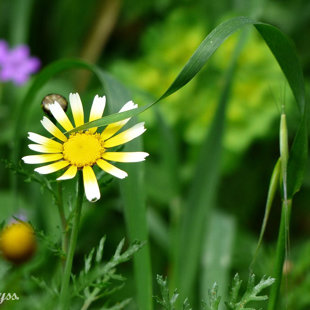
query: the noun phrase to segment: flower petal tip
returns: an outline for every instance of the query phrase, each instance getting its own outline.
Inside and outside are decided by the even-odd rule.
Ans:
[[[43,174],[42,171],[41,167],[37,168],[35,168],[34,171],[40,174]]]
[[[65,180],[70,179],[70,178],[63,176],[58,177],[56,180],[59,181],[61,181]]]
[[[98,201],[100,199],[100,195],[99,197],[95,197],[91,199],[88,199],[89,201],[93,203]]]
[[[128,178],[128,176],[127,172],[123,171],[122,172],[124,173],[120,173],[118,176],[119,179],[125,179],[127,176]]]

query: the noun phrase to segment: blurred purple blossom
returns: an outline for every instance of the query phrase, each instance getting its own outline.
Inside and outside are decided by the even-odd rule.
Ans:
[[[6,41],[0,39],[0,81],[6,82],[9,81],[13,81],[17,85],[21,85],[27,82],[29,78],[29,75],[38,71],[40,67],[40,60],[35,57],[30,57],[30,51],[28,46],[24,45],[20,45],[10,50]]]

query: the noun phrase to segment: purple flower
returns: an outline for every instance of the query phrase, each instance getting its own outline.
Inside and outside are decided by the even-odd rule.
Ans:
[[[20,45],[10,50],[6,41],[0,39],[0,81],[6,82],[9,81],[13,81],[17,85],[21,85],[27,82],[30,74],[37,72],[40,67],[40,60],[35,57],[30,57],[29,47],[25,45]]]

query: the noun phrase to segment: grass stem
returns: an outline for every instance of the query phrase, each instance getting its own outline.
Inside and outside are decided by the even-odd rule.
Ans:
[[[282,208],[281,216],[281,220],[278,238],[277,244],[276,255],[275,268],[274,277],[276,278],[276,282],[274,284],[271,289],[269,302],[267,310],[274,310],[278,309],[277,304],[282,278],[284,261],[286,256],[287,238],[287,227],[289,223],[291,212],[292,200],[283,201]]]
[[[68,234],[67,223],[65,215],[63,203],[62,186],[61,182],[58,182],[57,187],[58,193],[57,206],[60,218],[61,225],[62,241],[62,250],[65,255],[67,254],[68,246]]]
[[[72,230],[70,238],[69,246],[67,256],[66,254],[66,259],[64,273],[62,280],[61,290],[60,297],[60,309],[63,310],[69,309],[69,285],[72,267],[73,259],[74,254],[76,246],[78,233],[78,229],[80,218],[82,206],[84,190],[83,189],[83,183],[82,174],[83,173],[79,172],[78,177],[78,181],[77,196],[76,205],[74,213]]]

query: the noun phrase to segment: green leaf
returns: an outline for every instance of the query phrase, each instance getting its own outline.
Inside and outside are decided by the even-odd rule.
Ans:
[[[243,46],[246,35],[244,32],[238,43],[232,56],[232,60],[226,74],[225,84],[221,93],[216,113],[201,148],[189,194],[182,215],[178,236],[175,263],[175,277],[176,285],[180,290],[181,297],[190,296],[199,264],[199,259],[202,248],[201,236],[205,236],[205,232],[212,209],[218,181],[220,176],[220,168],[222,149],[222,140],[226,119],[226,111],[229,100],[230,92],[238,57]],[[186,245],[186,249],[184,251],[184,245]]]
[[[135,240],[144,241],[148,241],[148,234],[146,212],[145,192],[144,183],[144,163],[132,163],[120,165],[128,174],[127,178],[119,181],[122,196],[124,203],[124,211],[127,229],[131,243]],[[134,266],[138,308],[148,310],[152,309],[152,286],[151,265],[149,247],[147,242],[144,247],[134,256]],[[130,98],[128,91],[118,82],[109,75],[104,74],[107,100],[109,110],[116,113]],[[139,137],[125,145],[123,151],[127,152],[134,151],[143,151],[142,138]],[[134,123],[137,120],[133,119]]]
[[[308,140],[307,135],[308,137],[307,124],[307,113],[305,113],[300,124],[291,149],[289,156],[287,170],[287,195],[289,200],[299,191],[301,186],[303,182],[304,173],[308,156]]]
[[[254,264],[258,254],[259,249],[261,245],[265,231],[269,216],[274,199],[279,183],[280,173],[281,163],[279,158],[275,166],[270,180],[267,198],[264,217],[260,233],[258,242],[253,257],[250,267]]]
[[[202,264],[200,281],[201,293],[201,299],[206,299],[206,292],[210,297],[209,289],[215,281],[220,289],[221,290],[215,289],[223,299],[226,299],[227,293],[226,289],[229,285],[230,271],[230,265],[234,247],[234,243],[236,227],[235,219],[231,216],[220,212],[215,209],[211,216],[211,220],[206,233],[205,243],[202,255]]]
[[[210,309],[213,310],[217,310],[219,309],[219,305],[222,297],[218,296],[218,286],[216,282],[213,285],[212,290],[211,288],[208,292],[209,298]]]

